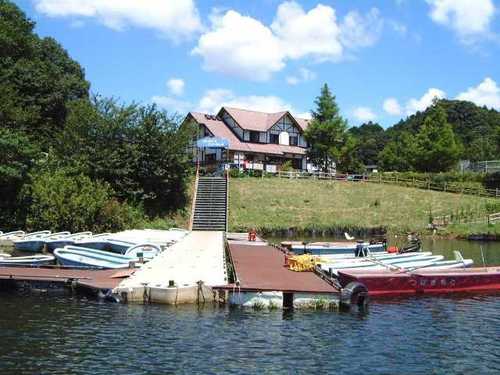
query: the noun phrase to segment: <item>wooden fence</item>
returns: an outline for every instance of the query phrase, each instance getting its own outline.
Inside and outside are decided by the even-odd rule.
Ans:
[[[496,213],[487,215],[480,216],[464,217],[449,215],[437,216],[433,218],[432,222],[432,226],[437,227],[444,227],[450,224],[473,224],[480,223],[495,224],[496,222],[500,222],[500,213]]]
[[[365,181],[376,183],[392,184],[402,186],[431,190],[480,196],[485,197],[500,197],[500,189],[487,189],[480,186],[476,187],[470,187],[460,183],[449,183],[451,182],[436,183],[429,180],[409,179],[402,178],[396,175],[394,176],[384,176],[381,174],[376,175],[374,174],[368,177]]]
[[[481,186],[473,187],[467,186],[462,183],[450,182],[437,183],[430,180],[425,180],[402,178],[397,175],[391,176],[385,176],[381,174],[364,175],[354,174],[341,174],[321,172],[282,171],[278,171],[274,175],[279,178],[298,179],[313,179],[343,181],[364,181],[373,183],[388,184],[430,190],[479,196],[484,197],[493,197],[500,198],[500,189],[486,189]]]

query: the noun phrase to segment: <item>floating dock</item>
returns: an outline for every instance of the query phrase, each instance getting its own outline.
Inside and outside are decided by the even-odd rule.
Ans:
[[[225,259],[225,243],[224,232],[218,231],[193,231],[171,246],[119,284],[112,292],[124,302],[158,303],[171,304],[214,302],[214,293],[211,287],[227,283]]]
[[[267,245],[258,246],[247,244],[241,244],[229,242],[229,251],[234,269],[235,283],[218,287],[215,289],[229,291],[229,302],[236,305],[251,306],[257,304],[280,307],[299,307],[303,305],[315,304],[319,302],[338,304],[339,290],[313,272],[293,272],[285,264],[285,253],[275,247]]]
[[[132,274],[133,270],[129,269],[121,270],[90,270],[68,269],[53,267],[42,267],[38,268],[32,267],[0,267],[0,282],[5,286],[9,286],[15,288],[23,288],[47,290],[67,287],[72,289],[79,288],[87,289],[89,291],[106,293],[119,285],[122,280]]]

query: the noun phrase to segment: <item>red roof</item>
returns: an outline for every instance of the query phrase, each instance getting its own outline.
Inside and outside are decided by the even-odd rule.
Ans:
[[[265,132],[280,120],[284,115],[288,114],[298,124],[302,131],[306,130],[309,120],[294,117],[289,111],[285,111],[274,113],[270,113],[227,107],[223,107],[220,111],[224,110],[244,129]]]
[[[224,138],[229,141],[229,149],[235,151],[259,153],[282,156],[286,153],[291,154],[305,155],[306,151],[304,148],[296,146],[292,146],[273,144],[268,144],[244,142],[239,139],[222,120],[215,118],[214,116],[206,115],[202,113],[190,112],[191,116],[200,124],[203,124],[210,132],[214,136]]]

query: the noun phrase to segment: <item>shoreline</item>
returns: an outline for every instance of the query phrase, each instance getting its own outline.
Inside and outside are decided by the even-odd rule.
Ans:
[[[287,228],[277,228],[261,227],[257,226],[258,233],[263,237],[277,237],[290,238],[302,236],[311,237],[339,237],[343,238],[345,231],[356,238],[370,237],[393,236],[399,236],[406,235],[411,232],[417,233],[424,238],[453,239],[473,241],[489,241],[493,242],[500,241],[500,234],[485,232],[487,233],[457,233],[452,231],[448,232],[446,228],[441,229],[434,233],[427,229],[419,229],[404,231],[392,230],[386,227],[355,227],[338,225],[340,226],[334,226],[322,228],[316,228],[312,226],[300,227],[294,226]],[[230,231],[235,232],[246,232],[244,228],[233,227]]]

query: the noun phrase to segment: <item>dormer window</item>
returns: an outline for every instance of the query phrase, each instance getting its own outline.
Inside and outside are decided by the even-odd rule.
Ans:
[[[274,144],[279,144],[279,136],[280,135],[271,133],[269,136],[269,143]]]
[[[297,146],[298,144],[298,136],[290,136],[289,139],[289,144],[292,146]]]
[[[259,139],[260,135],[258,131],[250,131],[250,142],[257,143],[259,143]]]

